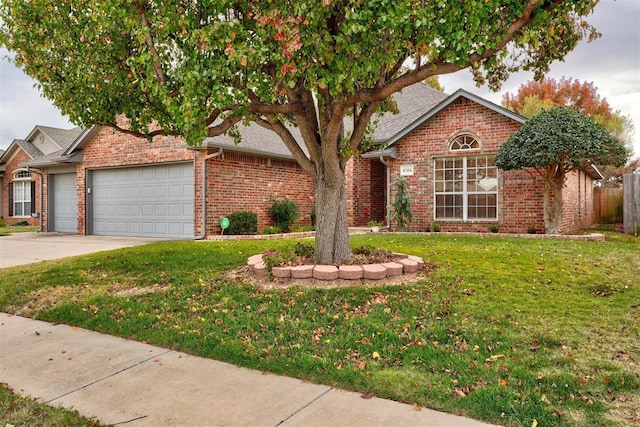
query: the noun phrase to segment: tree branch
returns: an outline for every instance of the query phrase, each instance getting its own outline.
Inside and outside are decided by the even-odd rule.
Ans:
[[[372,102],[365,106],[360,112],[357,116],[354,124],[354,128],[351,136],[350,145],[351,152],[357,152],[360,144],[361,143],[372,116],[375,112],[381,102]]]
[[[258,117],[252,120],[259,125],[276,133],[284,143],[300,166],[308,173],[312,176],[315,176],[316,170],[313,162],[311,162],[289,130],[284,124],[276,120],[269,121]]]
[[[151,26],[146,15],[147,6],[144,2],[136,1],[136,8],[140,18],[142,27],[145,34],[145,41],[150,53],[151,53],[153,60],[152,64],[156,78],[160,86],[164,87],[166,80],[165,74],[163,70],[159,59],[159,55],[151,35]]]

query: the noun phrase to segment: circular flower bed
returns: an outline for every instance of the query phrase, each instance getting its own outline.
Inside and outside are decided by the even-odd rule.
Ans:
[[[423,269],[425,264],[423,259],[416,256],[393,253],[388,262],[340,265],[321,265],[303,262],[298,264],[279,267],[273,266],[269,275],[269,269],[264,259],[265,254],[259,254],[248,258],[247,263],[249,275],[259,280],[265,280],[271,277],[279,283],[289,283],[309,279],[325,282],[340,281],[351,281],[355,284],[367,280],[395,279],[405,275],[413,275]]]

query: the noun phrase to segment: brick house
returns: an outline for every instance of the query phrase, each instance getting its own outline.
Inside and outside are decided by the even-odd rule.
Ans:
[[[504,172],[493,166],[493,159],[502,143],[525,121],[523,117],[463,90],[459,90],[435,105],[424,114],[397,133],[384,141],[384,149],[364,154],[355,161],[359,170],[367,171],[361,177],[360,182],[354,182],[354,191],[366,192],[367,187],[384,188],[386,207],[393,201],[393,192],[389,184],[398,176],[404,176],[409,181],[413,215],[412,230],[421,231],[429,229],[437,222],[442,231],[488,232],[490,226],[497,226],[502,233],[525,233],[529,230],[544,233],[543,195],[544,181],[542,177],[530,174],[524,170]],[[563,194],[564,209],[560,225],[561,233],[572,233],[594,223],[593,197],[593,181],[603,178],[595,166],[569,173]],[[371,205],[370,217],[380,219],[389,214],[380,204]],[[363,176],[370,176],[368,183],[362,183]],[[387,173],[386,185],[382,176]]]
[[[24,140],[14,140],[0,157],[0,215],[9,225],[21,222],[26,222],[30,225],[41,225],[41,191],[46,194],[46,187],[43,187],[43,179],[40,174],[31,172],[25,165],[37,159],[46,159],[54,164],[56,159],[71,145],[82,132],[80,128],[65,130],[43,126],[36,126]],[[76,211],[65,213],[72,216],[75,221]]]
[[[105,127],[60,131],[57,146],[37,153],[28,143],[49,128],[37,126],[25,141],[15,141],[0,158],[2,178],[2,215],[10,224],[19,219],[41,224],[42,230],[76,233],[181,238],[202,238],[220,233],[219,220],[237,210],[257,211],[260,230],[271,223],[267,213],[273,198],[291,198],[301,205],[301,224],[309,223],[315,197],[312,179],[299,166],[275,134],[257,125],[239,128],[243,141],[236,145],[230,137],[206,138],[200,147],[190,147],[179,138],[158,137],[152,143]],[[390,185],[396,176],[403,175],[409,180],[414,218],[412,229],[422,232],[437,221],[444,231],[488,231],[488,225],[497,224],[503,232],[521,233],[533,224],[538,232],[543,232],[542,181],[523,172],[499,172],[492,165],[492,159],[501,143],[525,121],[522,117],[463,90],[449,96],[419,84],[408,88],[394,97],[400,114],[383,114],[374,135],[374,144],[381,148],[350,160],[347,170],[348,212],[350,226],[364,225],[371,219],[385,219],[393,196]],[[599,178],[598,170],[591,168],[570,176],[565,193],[565,215],[561,230],[570,233],[593,221],[593,180]],[[31,201],[16,201],[16,185],[26,189],[27,184],[7,184],[28,179]],[[34,215],[15,216],[17,209],[33,211]]]

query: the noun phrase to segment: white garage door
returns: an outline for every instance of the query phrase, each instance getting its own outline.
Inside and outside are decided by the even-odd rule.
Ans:
[[[53,230],[58,232],[73,233],[77,233],[77,227],[78,223],[77,216],[77,181],[75,173],[65,173],[61,174],[52,175],[53,181],[53,204],[52,208],[53,216]]]
[[[92,233],[98,235],[143,236],[152,237],[192,238],[194,233],[194,181],[192,164],[163,165],[93,171],[92,180]]]

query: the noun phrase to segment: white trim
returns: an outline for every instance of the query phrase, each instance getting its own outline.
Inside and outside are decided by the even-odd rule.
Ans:
[[[434,221],[473,223],[493,223],[499,221],[499,188],[498,171],[497,167],[492,166],[496,171],[496,180],[495,191],[469,191],[467,186],[468,170],[468,159],[493,159],[493,156],[487,155],[472,155],[470,156],[442,156],[433,158],[433,177],[432,181],[433,197],[433,217]],[[459,181],[463,184],[461,191],[436,191],[436,173],[437,169],[437,160],[448,161],[462,160],[462,176]],[[469,218],[468,213],[469,208],[468,201],[470,195],[487,195],[485,196],[495,195],[496,200],[495,203],[496,214],[495,218]],[[437,196],[451,196],[462,195],[462,218],[452,217],[438,217],[437,212]]]

